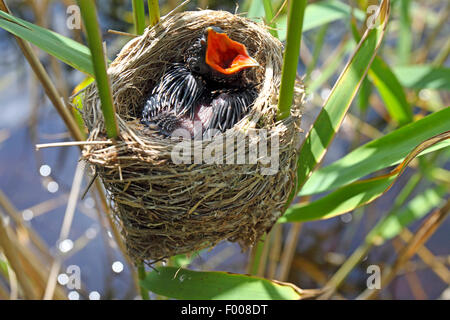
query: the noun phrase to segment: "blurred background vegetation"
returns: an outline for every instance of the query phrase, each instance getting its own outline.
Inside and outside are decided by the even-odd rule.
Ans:
[[[62,120],[49,101],[12,36],[0,28],[0,49],[3,53],[0,62],[0,216],[26,273],[33,281],[34,286],[28,290],[40,292],[54,285],[56,298],[85,299],[133,299],[139,297],[130,267],[117,245],[105,217],[101,199],[95,194],[89,194],[82,200],[77,200],[72,222],[65,215],[79,155],[78,148],[53,148],[36,151],[35,144],[71,140]],[[276,225],[264,244],[252,251],[242,252],[238,245],[225,242],[210,251],[205,250],[190,257],[180,256],[170,260],[168,264],[188,266],[194,270],[222,270],[240,273],[253,273],[267,278],[290,282],[304,289],[338,285],[334,298],[364,297],[369,266],[376,265],[383,269],[393,266],[399,253],[421,226],[427,214],[440,207],[449,196],[450,180],[449,147],[414,160],[390,190],[373,203],[337,217],[326,220]],[[450,49],[450,2],[443,0],[392,0],[390,22],[379,54],[399,80],[386,85],[395,87],[393,97],[384,91],[377,74],[372,74],[365,80],[323,162],[323,167],[341,158],[355,148],[433,112],[447,108],[450,103],[449,53]],[[309,129],[356,45],[354,32],[363,24],[361,17],[370,3],[366,1],[328,1],[308,1],[307,15],[316,15],[304,29],[298,71],[303,76],[307,89],[307,99],[302,126],[305,131]],[[426,245],[415,248],[415,255],[403,263],[386,286],[373,297],[384,299],[450,299],[450,222],[447,218],[433,233]],[[84,43],[83,30],[68,30],[66,9],[76,1],[16,1],[7,2],[14,15]],[[134,33],[131,1],[125,0],[96,1],[103,36],[108,48],[108,56],[112,60],[129,37],[108,32],[110,29]],[[37,53],[66,103],[75,87],[85,76],[36,48]],[[181,10],[195,10],[199,8],[220,9],[244,14],[258,21],[264,21],[264,7],[260,1],[215,1],[201,0],[188,2]],[[17,298],[20,294],[18,287],[21,275],[14,275],[0,252],[0,299]],[[413,216],[410,224],[387,230],[382,237],[371,239],[367,236],[382,217],[402,212]],[[76,265],[81,269],[81,290],[67,290],[67,266]],[[285,36],[286,8],[281,1],[272,1],[273,8],[283,8],[277,14],[274,25],[281,39]],[[176,8],[180,1],[160,1],[161,16]],[[319,196],[313,195],[300,200],[314,200]],[[396,112],[392,105],[409,112]],[[85,178],[82,190],[90,180]],[[54,279],[48,282],[49,273]]]

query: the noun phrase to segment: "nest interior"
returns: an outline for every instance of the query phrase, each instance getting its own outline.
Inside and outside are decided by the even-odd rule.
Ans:
[[[304,89],[299,81],[296,86],[296,95],[290,118],[277,122],[275,118],[282,63],[282,44],[269,33],[263,25],[223,11],[203,10],[172,14],[163,18],[159,23],[125,45],[108,70],[110,77],[120,134],[119,139],[113,144],[97,144],[85,146],[82,157],[95,167],[107,191],[130,256],[137,261],[157,261],[177,254],[188,253],[216,245],[223,240],[237,242],[244,248],[253,245],[277,220],[295,183],[297,154],[300,135],[301,108]],[[233,39],[244,44],[252,57],[260,63],[260,68],[248,70],[246,76],[258,84],[259,94],[249,114],[231,129],[209,141],[182,141],[148,133],[139,121],[144,103],[149,93],[171,63],[182,61],[183,51],[209,26],[219,26]],[[89,132],[89,141],[107,141],[96,85],[92,84],[83,93],[83,106],[82,115]],[[183,155],[184,163],[173,161],[174,150],[179,150],[183,142],[191,152]],[[212,149],[215,161],[207,164],[201,157]],[[276,161],[276,168],[269,174],[264,170],[272,167]],[[260,155],[266,145],[267,157]],[[237,161],[243,155],[245,160]],[[276,147],[277,155],[273,156]]]

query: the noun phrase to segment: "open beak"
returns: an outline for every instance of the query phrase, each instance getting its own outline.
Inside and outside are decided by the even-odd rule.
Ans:
[[[245,46],[238,42],[232,40],[224,33],[216,32],[211,26],[207,30],[207,39],[206,62],[211,68],[224,74],[233,74],[238,72],[243,69],[253,67],[259,66],[259,63],[249,55]]]

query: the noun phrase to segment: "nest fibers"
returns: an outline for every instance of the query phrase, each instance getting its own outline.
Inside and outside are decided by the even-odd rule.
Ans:
[[[275,118],[282,66],[282,44],[269,33],[263,25],[223,11],[204,10],[170,15],[163,18],[155,27],[147,29],[144,34],[130,41],[122,50],[108,70],[110,76],[120,135],[116,143],[85,145],[82,157],[94,166],[108,192],[130,256],[137,261],[156,261],[178,254],[187,253],[214,246],[223,240],[237,242],[244,248],[253,245],[278,219],[295,184],[297,153],[300,135],[300,109],[303,98],[303,88],[299,82],[296,87],[296,98],[289,118],[276,122]],[[252,57],[260,63],[261,67],[246,70],[247,77],[258,83],[259,94],[249,114],[232,128],[208,141],[164,137],[149,133],[139,120],[146,99],[154,86],[172,62],[181,62],[183,53],[207,26],[220,26],[232,39],[244,44]],[[96,85],[90,85],[83,94],[83,118],[88,129],[90,142],[107,140]]]

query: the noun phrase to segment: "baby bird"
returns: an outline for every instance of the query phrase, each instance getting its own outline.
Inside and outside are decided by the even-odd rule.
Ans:
[[[208,27],[186,52],[183,58],[184,62],[172,64],[162,77],[149,96],[143,109],[141,122],[153,130],[165,136],[170,136],[177,128],[187,129],[192,137],[203,136],[214,130],[224,131],[231,128],[248,113],[257,95],[256,85],[244,78],[243,70],[259,66],[258,62],[249,55],[245,46],[239,42],[231,40],[223,30],[217,27]],[[194,123],[201,123],[201,133],[194,127]]]

